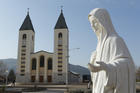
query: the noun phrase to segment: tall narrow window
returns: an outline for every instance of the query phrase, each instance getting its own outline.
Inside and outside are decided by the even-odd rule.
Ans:
[[[61,31],[58,35],[58,45],[62,45],[62,34]]]
[[[26,40],[27,37],[26,34],[23,34],[23,35],[22,39],[25,40]]]
[[[62,39],[62,35],[61,31],[58,35],[59,40],[61,37]]]
[[[52,58],[49,58],[48,61],[48,70],[52,70]]]
[[[32,60],[32,70],[36,70],[36,59],[34,57]]]
[[[22,39],[23,39],[22,44],[22,46],[26,46],[26,38],[27,38],[26,34],[23,34]]]
[[[40,56],[40,67],[44,67],[44,56]]]
[[[34,40],[34,36],[32,36],[32,40]]]

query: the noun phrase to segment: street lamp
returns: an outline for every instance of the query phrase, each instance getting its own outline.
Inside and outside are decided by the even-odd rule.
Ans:
[[[67,71],[66,78],[66,85],[68,85],[68,77],[69,69],[68,71],[69,66],[68,68],[69,64],[69,56],[70,58],[69,53],[70,51],[79,50],[81,48],[76,48],[68,49],[68,46],[67,49],[67,54],[66,59],[67,57],[66,61],[67,60],[66,68],[67,67],[66,71],[67,69],[66,73]]]
[[[6,71],[6,86],[7,84],[8,78],[7,80],[8,76],[8,72],[10,71],[6,70],[5,73]]]

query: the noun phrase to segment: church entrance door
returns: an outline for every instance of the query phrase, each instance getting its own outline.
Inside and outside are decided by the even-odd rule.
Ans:
[[[45,77],[41,76],[39,78],[39,82],[43,82],[44,78]]]
[[[35,76],[31,76],[31,82],[35,82]]]
[[[48,78],[48,82],[52,82],[52,76],[48,76],[47,80]]]

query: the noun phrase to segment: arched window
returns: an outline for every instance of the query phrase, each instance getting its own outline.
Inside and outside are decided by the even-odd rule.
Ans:
[[[32,70],[36,70],[36,58],[33,58],[32,61]]]
[[[40,67],[44,67],[44,56],[40,56]]]
[[[61,31],[58,35],[58,45],[62,45],[62,34]]]
[[[49,58],[48,61],[48,70],[52,70],[52,58]]]
[[[34,36],[32,36],[32,40],[34,40]]]
[[[25,40],[26,40],[27,37],[26,34],[23,34],[23,35],[22,39]]]
[[[58,35],[58,38],[61,39],[62,38],[62,34],[61,31]]]

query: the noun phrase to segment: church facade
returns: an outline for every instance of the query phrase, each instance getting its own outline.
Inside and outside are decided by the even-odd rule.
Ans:
[[[67,84],[68,82],[68,58],[69,52],[68,54],[69,46],[69,31],[63,15],[62,9],[61,12],[56,24],[54,28],[54,52],[52,53],[46,51],[42,51],[34,52],[35,32],[28,12],[26,17],[24,21],[19,30],[18,49],[18,56],[17,67],[16,82],[21,83],[39,83],[60,84]]]

